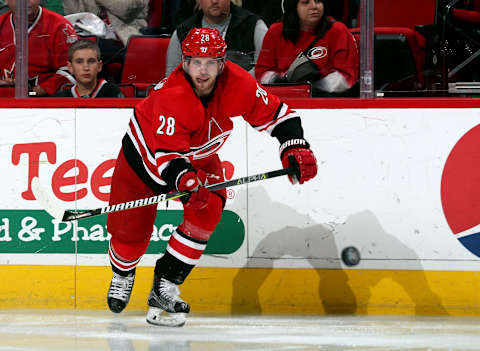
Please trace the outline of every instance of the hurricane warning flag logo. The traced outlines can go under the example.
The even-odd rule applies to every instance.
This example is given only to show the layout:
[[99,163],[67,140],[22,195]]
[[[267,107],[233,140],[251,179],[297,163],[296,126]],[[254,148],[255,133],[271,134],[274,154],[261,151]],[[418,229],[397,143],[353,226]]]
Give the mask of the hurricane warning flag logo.
[[456,144],[453,148],[448,157],[443,170],[441,184],[441,198],[444,214],[451,230],[464,247],[480,258],[480,125],[477,125],[466,133]]
[[308,51],[307,57],[313,60],[316,59],[318,59],[326,57],[328,52],[327,48],[321,46],[315,47],[314,47]]

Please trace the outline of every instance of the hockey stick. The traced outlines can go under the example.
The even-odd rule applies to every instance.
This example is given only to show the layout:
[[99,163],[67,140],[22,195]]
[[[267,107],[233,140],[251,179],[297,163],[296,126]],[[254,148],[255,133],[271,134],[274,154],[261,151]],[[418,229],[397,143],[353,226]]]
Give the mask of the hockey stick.
[[[35,197],[42,205],[45,210],[53,217],[64,222],[87,218],[107,213],[117,212],[129,209],[150,205],[161,202],[176,199],[190,193],[186,191],[181,191],[157,195],[150,197],[122,203],[107,206],[95,209],[78,211],[80,212],[61,209],[57,203],[49,195],[41,185],[38,177],[34,177],[31,183],[32,191]],[[289,174],[295,174],[292,168],[287,169],[281,169],[249,176],[239,178],[206,186],[211,191],[218,190],[223,188],[245,184]]]

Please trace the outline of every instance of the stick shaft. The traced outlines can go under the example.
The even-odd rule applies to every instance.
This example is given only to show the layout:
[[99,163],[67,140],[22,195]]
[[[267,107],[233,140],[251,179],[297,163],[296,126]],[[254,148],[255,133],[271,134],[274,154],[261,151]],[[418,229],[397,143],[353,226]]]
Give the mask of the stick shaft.
[[[188,194],[190,192],[180,191],[177,192],[162,194],[150,197],[112,205],[94,209],[77,212],[66,210],[63,215],[62,221],[71,221],[95,216],[106,213],[111,213],[136,208],[179,198]],[[211,191],[219,190],[225,188],[254,182],[267,179],[281,176],[294,173],[292,169],[288,168],[289,169],[280,169],[272,171],[249,176],[239,178],[206,186]]]

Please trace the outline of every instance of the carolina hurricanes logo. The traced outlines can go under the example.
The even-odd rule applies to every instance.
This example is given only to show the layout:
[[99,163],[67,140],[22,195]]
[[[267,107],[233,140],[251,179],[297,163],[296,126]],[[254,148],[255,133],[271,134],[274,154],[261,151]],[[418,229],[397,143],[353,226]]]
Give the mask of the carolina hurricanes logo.
[[191,152],[186,156],[191,156],[195,159],[205,158],[217,152],[225,142],[230,134],[231,134],[231,130],[223,133],[216,136],[203,145],[196,147],[191,147]]
[[[14,79],[15,64],[14,62],[10,70],[4,68],[3,72],[3,76],[0,77],[0,79]],[[33,87],[38,85],[38,78],[39,80],[38,74],[37,76],[31,77],[28,78],[28,82],[29,86]]]
[[328,52],[326,47],[318,46],[319,47],[314,47],[308,51],[307,57],[313,60],[316,59],[320,59],[326,57]]
[[73,43],[77,41],[77,36],[76,36],[74,28],[69,24],[65,24],[65,26],[63,30],[63,32],[65,35],[66,43],[72,44]]
[[15,63],[13,63],[13,64],[10,70],[9,70],[5,68],[4,69],[3,75],[2,79],[12,79],[14,78],[14,74],[13,74],[15,66]]

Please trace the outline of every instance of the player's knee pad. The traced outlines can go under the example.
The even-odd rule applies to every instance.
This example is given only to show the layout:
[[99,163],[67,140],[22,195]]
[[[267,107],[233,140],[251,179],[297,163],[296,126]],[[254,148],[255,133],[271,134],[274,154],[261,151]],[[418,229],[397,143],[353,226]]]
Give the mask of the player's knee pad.
[[182,223],[179,227],[179,230],[188,235],[194,238],[207,241],[215,229],[220,220],[223,209],[223,201],[221,197],[214,193],[213,192],[209,199],[208,204],[203,210],[193,210],[185,208],[184,211],[184,219]]

